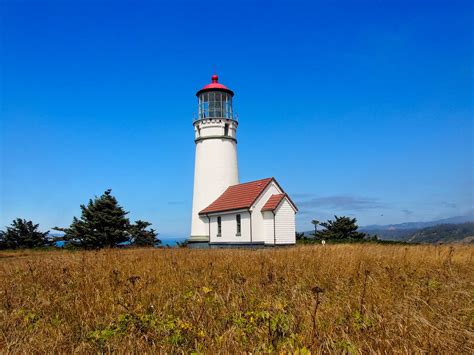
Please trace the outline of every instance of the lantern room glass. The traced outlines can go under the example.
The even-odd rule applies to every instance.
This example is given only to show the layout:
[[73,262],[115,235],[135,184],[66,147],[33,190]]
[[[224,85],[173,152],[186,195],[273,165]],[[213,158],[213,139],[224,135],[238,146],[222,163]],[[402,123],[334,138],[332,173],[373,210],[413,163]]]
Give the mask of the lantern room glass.
[[200,94],[198,98],[198,115],[199,119],[214,118],[222,118],[233,119],[232,104],[232,97],[229,93],[221,91],[208,91]]

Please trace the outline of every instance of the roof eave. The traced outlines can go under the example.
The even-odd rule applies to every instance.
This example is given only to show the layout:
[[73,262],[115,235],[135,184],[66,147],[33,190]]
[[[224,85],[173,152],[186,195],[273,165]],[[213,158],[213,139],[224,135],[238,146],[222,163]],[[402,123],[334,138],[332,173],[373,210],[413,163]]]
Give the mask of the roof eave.
[[247,211],[251,208],[247,207],[240,207],[238,208],[234,208],[221,210],[211,211],[206,211],[204,210],[198,213],[201,216],[211,215],[220,214],[225,214],[233,212]]
[[234,96],[234,92],[232,90],[225,88],[204,88],[200,90],[196,93],[196,96],[199,96],[201,93],[211,91],[221,91],[229,93],[232,97]]

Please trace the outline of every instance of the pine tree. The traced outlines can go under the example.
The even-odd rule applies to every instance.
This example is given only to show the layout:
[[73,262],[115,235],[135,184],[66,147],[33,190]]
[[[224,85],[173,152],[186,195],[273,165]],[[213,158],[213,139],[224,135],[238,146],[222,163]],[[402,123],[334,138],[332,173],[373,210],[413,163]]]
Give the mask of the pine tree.
[[314,235],[316,238],[317,234],[317,227],[320,223],[320,221],[316,219],[312,220],[311,222],[314,226],[315,230],[314,231]]
[[152,247],[157,245],[162,242],[157,238],[157,234],[158,235],[154,229],[147,230],[148,227],[151,226],[151,223],[141,220],[137,220],[134,224],[131,225],[129,230],[131,239],[132,245],[142,247]]
[[109,189],[101,196],[89,201],[88,206],[80,205],[82,212],[80,219],[74,217],[72,223],[69,228],[53,228],[66,233],[62,239],[74,246],[82,247],[88,249],[94,249],[106,247],[115,247],[122,243],[129,241],[129,230],[130,224],[129,219],[125,216],[128,214],[118,203],[115,197],[111,195],[111,190]]
[[52,245],[52,243],[48,237],[49,231],[43,232],[38,231],[39,224],[33,224],[33,222],[18,218],[13,221],[10,227],[6,227],[6,231],[0,233],[0,249],[32,248],[43,247]]
[[363,233],[357,232],[358,227],[356,218],[342,217],[335,216],[335,220],[329,220],[326,222],[319,224],[325,228],[325,230],[319,231],[317,236],[323,239],[363,239],[366,235]]

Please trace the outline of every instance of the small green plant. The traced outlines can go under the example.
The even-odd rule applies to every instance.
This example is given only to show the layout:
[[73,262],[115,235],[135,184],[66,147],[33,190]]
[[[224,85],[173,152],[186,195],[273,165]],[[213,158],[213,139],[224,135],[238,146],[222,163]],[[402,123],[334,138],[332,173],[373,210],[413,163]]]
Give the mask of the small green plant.
[[348,340],[340,340],[335,343],[335,346],[338,351],[342,351],[349,354],[356,354],[358,353],[357,348],[355,345]]
[[106,342],[112,337],[116,335],[116,332],[112,329],[110,329],[106,328],[108,329],[97,330],[90,332],[87,337],[90,341],[94,342],[97,346],[101,348],[104,347]]

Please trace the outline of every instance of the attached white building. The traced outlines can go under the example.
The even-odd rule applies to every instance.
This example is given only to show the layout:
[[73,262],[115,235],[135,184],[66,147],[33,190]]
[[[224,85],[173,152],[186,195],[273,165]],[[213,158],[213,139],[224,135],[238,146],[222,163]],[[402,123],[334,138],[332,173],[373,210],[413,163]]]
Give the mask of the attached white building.
[[210,245],[226,244],[239,245],[246,245],[257,244],[270,246],[275,245],[288,245],[295,244],[295,215],[298,209],[273,177],[260,180],[239,184],[228,187],[221,196],[200,212],[199,215],[206,217]]
[[197,92],[198,102],[198,117],[194,122],[196,150],[191,235],[189,239],[190,245],[288,245],[295,244],[295,215],[298,209],[274,178],[270,178],[239,184],[237,158],[237,119],[233,112],[232,102],[234,94],[231,90],[218,82],[218,78],[215,74],[210,83]]

